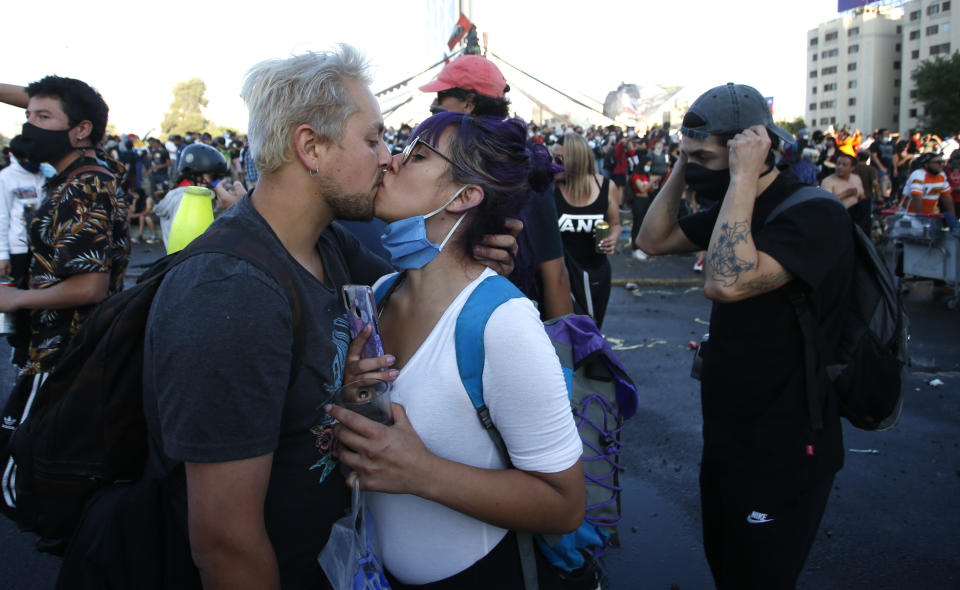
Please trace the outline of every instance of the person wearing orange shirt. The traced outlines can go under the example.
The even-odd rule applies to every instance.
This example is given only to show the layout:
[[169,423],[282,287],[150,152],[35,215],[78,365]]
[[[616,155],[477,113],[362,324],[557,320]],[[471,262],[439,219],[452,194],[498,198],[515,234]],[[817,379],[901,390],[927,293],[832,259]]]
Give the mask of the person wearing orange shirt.
[[911,173],[903,190],[903,196],[909,203],[908,211],[916,213],[931,214],[945,212],[955,215],[954,206],[951,187],[943,170],[943,159],[941,155],[932,153],[922,154],[918,159],[919,167]]

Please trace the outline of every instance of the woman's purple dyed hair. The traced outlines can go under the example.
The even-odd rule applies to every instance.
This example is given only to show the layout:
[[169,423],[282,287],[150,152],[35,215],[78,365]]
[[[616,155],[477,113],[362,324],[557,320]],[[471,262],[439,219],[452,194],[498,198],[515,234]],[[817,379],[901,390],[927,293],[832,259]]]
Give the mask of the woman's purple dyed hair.
[[[487,234],[504,234],[504,222],[507,217],[522,219],[522,212],[533,194],[545,191],[553,180],[554,175],[563,169],[554,165],[548,151],[540,144],[527,145],[526,123],[518,118],[479,117],[454,111],[447,111],[437,114],[422,122],[411,136],[418,137],[437,147],[441,136],[449,127],[454,129],[448,149],[450,158],[455,164],[447,169],[454,183],[461,185],[474,184],[483,188],[485,198],[471,218],[465,222],[464,247],[469,255]],[[518,271],[522,265],[518,259],[517,265]],[[521,258],[525,249],[521,247]]]

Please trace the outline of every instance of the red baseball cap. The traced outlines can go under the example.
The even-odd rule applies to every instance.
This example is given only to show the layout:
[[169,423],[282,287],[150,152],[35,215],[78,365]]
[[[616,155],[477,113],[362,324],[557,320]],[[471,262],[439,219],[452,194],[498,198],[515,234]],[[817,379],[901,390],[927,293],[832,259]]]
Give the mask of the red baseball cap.
[[437,92],[454,88],[461,88],[474,91],[483,96],[494,98],[503,98],[507,84],[505,78],[495,64],[480,55],[463,55],[450,62],[445,66],[436,79],[418,88],[424,92]]

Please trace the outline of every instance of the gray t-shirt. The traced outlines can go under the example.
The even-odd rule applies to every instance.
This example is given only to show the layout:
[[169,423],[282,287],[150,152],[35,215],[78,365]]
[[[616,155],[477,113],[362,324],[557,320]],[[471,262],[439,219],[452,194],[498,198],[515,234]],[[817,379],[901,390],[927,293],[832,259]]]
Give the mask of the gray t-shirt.
[[[224,214],[225,221],[236,224],[258,244],[269,249],[276,264],[286,264],[300,298],[300,316],[296,326],[286,294],[273,277],[245,261],[226,254],[197,254],[168,273],[154,299],[146,332],[144,370],[144,403],[154,456],[159,456],[165,472],[180,462],[221,462],[274,453],[264,518],[277,555],[284,588],[316,588],[323,583],[315,558],[325,543],[332,523],[341,516],[348,500],[344,481],[329,456],[329,429],[322,406],[341,383],[349,333],[339,293],[343,283],[371,281],[391,268],[368,252],[350,234],[333,225],[316,244],[324,264],[324,282],[320,282],[294,260],[246,197]],[[301,341],[300,366],[293,366],[295,337]],[[185,489],[176,494],[185,502]]]

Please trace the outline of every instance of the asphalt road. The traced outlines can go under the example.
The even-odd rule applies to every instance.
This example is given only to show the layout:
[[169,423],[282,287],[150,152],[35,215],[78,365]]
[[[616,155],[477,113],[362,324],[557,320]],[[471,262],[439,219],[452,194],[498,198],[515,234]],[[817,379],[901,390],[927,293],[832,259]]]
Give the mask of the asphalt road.
[[[838,474],[819,533],[797,587],[803,589],[960,589],[960,513],[955,506],[960,494],[960,374],[960,313],[946,310],[943,292],[935,292],[930,283],[915,284],[907,300],[912,322],[911,353],[914,367],[908,382],[904,414],[896,429],[877,433],[860,431],[844,423],[846,453],[844,469]],[[702,553],[697,480],[701,437],[698,383],[689,378],[691,355],[688,344],[705,332],[710,307],[699,288],[650,288],[630,292],[622,288],[614,290],[603,332],[621,348],[618,354],[641,387],[641,411],[626,425],[626,494],[624,501],[623,547],[607,558],[611,589],[711,589],[712,579]],[[935,387],[928,383],[937,377],[944,385]]]
[[[960,312],[946,311],[942,294],[924,283],[915,286],[908,299],[912,322],[914,370],[908,383],[904,415],[895,430],[872,434],[845,426],[846,448],[872,452],[847,452],[845,468],[839,473],[818,537],[799,583],[800,589],[960,589],[960,513],[955,506],[960,494],[960,334]],[[697,477],[701,440],[698,384],[688,377],[691,357],[688,342],[705,333],[710,307],[697,287],[643,287],[633,292],[614,287],[604,330],[641,389],[641,409],[625,428],[624,520],[621,529],[622,547],[608,556],[609,587],[615,590],[712,588],[712,582],[701,548]],[[0,589],[52,589],[59,560],[34,552],[31,538],[0,517]],[[614,266],[614,277],[692,277],[687,257],[650,263],[621,259]],[[0,391],[8,391],[14,374],[0,363]],[[940,387],[928,385],[935,377],[944,383]],[[5,343],[0,342],[0,358],[7,354]]]

